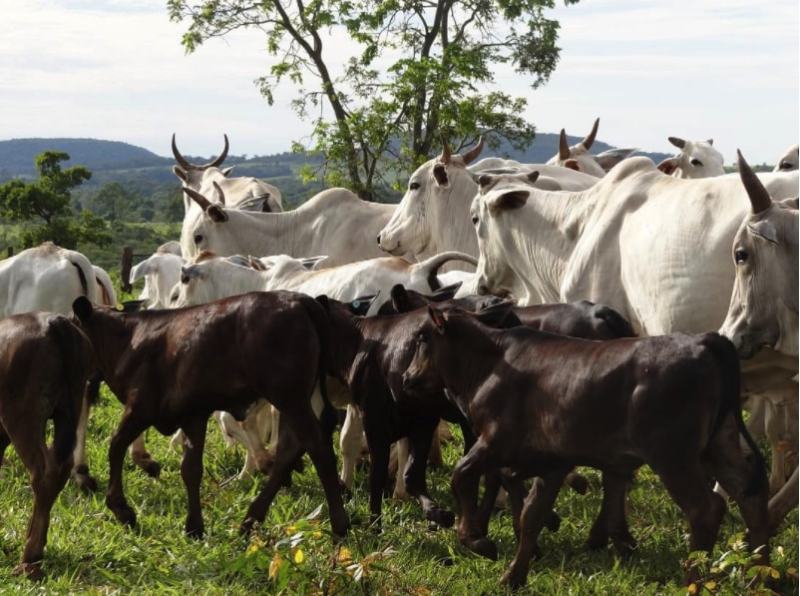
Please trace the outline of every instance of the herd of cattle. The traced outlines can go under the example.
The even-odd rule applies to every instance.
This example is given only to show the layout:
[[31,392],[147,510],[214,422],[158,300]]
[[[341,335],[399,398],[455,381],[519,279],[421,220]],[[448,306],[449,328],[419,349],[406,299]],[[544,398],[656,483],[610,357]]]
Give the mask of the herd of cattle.
[[[445,420],[461,426],[466,454],[453,469],[452,486],[459,512],[457,535],[464,546],[489,558],[498,556],[487,526],[497,499],[508,499],[519,549],[503,580],[512,587],[524,584],[541,529],[559,527],[553,505],[563,483],[583,492],[588,485],[575,466],[600,469],[604,500],[587,542],[595,549],[610,543],[622,553],[636,546],[626,521],[626,498],[637,467],[649,464],[689,521],[691,550],[712,549],[729,497],[739,505],[751,545],[768,561],[768,539],[797,502],[798,216],[798,145],[789,149],[772,173],[755,174],[739,154],[739,173],[726,175],[713,141],[692,142],[669,137],[680,153],[658,165],[625,149],[591,155],[598,121],[588,136],[572,147],[562,129],[559,152],[546,164],[525,164],[498,158],[478,159],[483,143],[457,155],[448,149],[413,172],[400,205],[365,203],[346,189],[326,189],[293,211],[283,212],[280,190],[258,179],[231,176],[231,168],[221,168],[229,147],[208,165],[191,164],[178,150],[173,135],[174,172],[183,184],[185,213],[180,242],[170,242],[132,269],[126,283],[145,279],[141,299],[119,310],[109,276],[79,253],[47,243],[0,262],[0,454],[11,443],[31,474],[35,505],[19,572],[38,577],[53,503],[71,473],[82,488],[95,490],[84,453],[89,407],[103,380],[125,408],[110,442],[107,505],[122,524],[137,523],[123,492],[122,466],[126,451],[152,477],[160,473],[141,436],[151,426],[183,447],[181,474],[188,494],[187,535],[203,535],[200,492],[207,421],[214,412],[227,441],[240,441],[248,451],[242,474],[260,471],[269,476],[244,518],[243,533],[264,520],[271,501],[307,451],[324,488],[334,535],[345,535],[349,525],[341,493],[352,486],[356,465],[365,448],[369,454],[370,511],[377,525],[393,452],[397,462],[394,494],[418,499],[426,518],[446,528],[455,524],[455,514],[430,498],[425,471]],[[340,436],[341,476],[332,443],[338,410],[346,410]],[[771,447],[770,475],[753,437],[766,439]],[[55,421],[52,448],[45,445],[47,420]],[[742,399],[751,415],[743,422]]]

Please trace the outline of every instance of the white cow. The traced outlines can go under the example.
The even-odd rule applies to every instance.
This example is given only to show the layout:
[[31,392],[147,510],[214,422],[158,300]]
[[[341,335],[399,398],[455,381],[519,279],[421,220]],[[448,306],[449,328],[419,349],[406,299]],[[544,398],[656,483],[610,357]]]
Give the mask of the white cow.
[[[381,252],[375,241],[376,236],[392,215],[395,205],[365,202],[348,190],[341,188],[328,189],[319,193],[293,211],[277,213],[261,213],[232,209],[210,202],[204,195],[188,188],[183,189],[202,209],[192,211],[197,215],[182,228],[181,247],[185,258],[193,258],[205,249],[222,256],[241,254],[265,255],[284,254],[299,257],[318,254],[328,255],[328,263],[332,266],[380,256]],[[216,191],[224,198],[224,192],[215,184]]]
[[677,156],[663,160],[657,168],[666,174],[679,178],[689,178],[694,179],[725,175],[723,155],[713,146],[713,138],[706,141],[688,141],[675,137],[668,137],[669,142],[681,150]]
[[[388,294],[395,284],[426,293],[438,288],[437,272],[447,261],[464,260],[474,265],[477,259],[464,253],[450,252],[434,256],[421,263],[411,263],[399,257],[384,257],[317,270],[311,270],[322,258],[298,259],[284,255],[268,257],[258,261],[252,260],[249,267],[209,253],[201,253],[194,263],[183,268],[180,283],[172,304],[177,307],[206,303],[225,297],[251,291],[288,290],[315,296],[324,294],[333,299],[348,302],[367,295]],[[339,408],[347,407],[347,418],[343,427],[340,441],[343,463],[342,480],[349,489],[352,485],[356,462],[362,450],[362,426],[360,414],[352,404],[348,393],[338,386],[338,398],[332,394],[332,402]],[[265,406],[249,411],[245,424],[251,431],[246,443],[249,455],[241,475],[248,473],[254,464],[272,459],[262,449],[258,439],[269,433],[260,428],[253,418],[263,415]],[[270,417],[273,438],[276,423],[274,414]],[[267,451],[274,450],[274,439]]]
[[[39,246],[25,250],[14,256],[0,262],[0,317],[34,311],[48,311],[71,316],[73,301],[80,296],[85,296],[94,303],[109,306],[116,306],[116,295],[108,273],[94,265],[81,253],[59,247],[51,242],[46,242]],[[93,490],[96,484],[89,474],[86,459],[85,445],[89,405],[85,399],[78,427],[74,459],[73,476],[77,484],[83,488]],[[140,438],[131,447],[131,452],[137,462],[151,460]]]
[[786,152],[779,159],[773,171],[777,172],[780,171],[789,171],[798,170],[800,159],[800,146],[796,144],[788,148]]
[[[560,166],[582,172],[597,178],[601,178],[617,164],[632,154],[636,149],[612,149],[597,155],[591,155],[589,151],[595,140],[599,125],[599,119],[597,117],[589,134],[576,145],[569,146],[565,129],[561,128],[559,142],[559,152],[548,161],[547,165]],[[542,175],[548,175],[543,170]]]
[[156,309],[169,308],[170,296],[172,290],[180,280],[180,274],[184,261],[181,256],[168,252],[163,252],[159,249],[156,253],[134,266],[130,272],[129,283],[133,284],[140,279],[144,279],[144,286],[139,296],[139,300],[145,300],[145,308]]

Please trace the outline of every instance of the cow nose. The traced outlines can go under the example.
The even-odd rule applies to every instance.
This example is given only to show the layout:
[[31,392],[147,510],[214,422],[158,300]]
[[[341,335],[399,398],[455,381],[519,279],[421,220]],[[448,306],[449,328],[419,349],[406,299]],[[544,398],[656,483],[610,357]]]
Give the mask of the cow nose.
[[380,245],[381,241],[381,236],[382,235],[378,234],[376,240],[377,240],[377,244]]

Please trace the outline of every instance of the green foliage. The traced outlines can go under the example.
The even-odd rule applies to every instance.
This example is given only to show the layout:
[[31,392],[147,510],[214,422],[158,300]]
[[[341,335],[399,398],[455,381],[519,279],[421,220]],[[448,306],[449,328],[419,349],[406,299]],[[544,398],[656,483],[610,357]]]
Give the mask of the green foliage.
[[40,177],[31,183],[15,179],[0,185],[0,214],[11,221],[25,224],[19,237],[24,247],[34,246],[48,240],[67,248],[74,248],[80,243],[108,245],[111,240],[107,224],[103,219],[88,211],[74,212],[71,205],[71,191],[91,177],[91,173],[86,167],[78,166],[62,169],[61,162],[69,159],[69,155],[63,152],[45,151],[34,160]]
[[[310,1],[268,0],[254,4],[245,0],[167,0],[171,20],[190,22],[182,42],[189,53],[209,38],[224,36],[235,29],[257,27],[266,33],[266,50],[278,59],[257,82],[264,97],[272,104],[276,86],[287,80],[300,90],[292,105],[300,116],[312,120],[313,130],[307,149],[324,160],[315,173],[328,185],[346,185],[367,200],[396,184],[396,179],[423,163],[446,137],[456,150],[476,140],[479,134],[488,135],[492,147],[505,140],[515,147],[524,147],[532,141],[535,127],[520,116],[528,102],[497,90],[482,92],[494,84],[497,65],[508,64],[535,88],[547,81],[558,63],[558,23],[543,14],[556,0],[317,0]],[[337,40],[346,34],[356,45],[355,51],[347,57]],[[345,64],[334,73],[334,64]]]

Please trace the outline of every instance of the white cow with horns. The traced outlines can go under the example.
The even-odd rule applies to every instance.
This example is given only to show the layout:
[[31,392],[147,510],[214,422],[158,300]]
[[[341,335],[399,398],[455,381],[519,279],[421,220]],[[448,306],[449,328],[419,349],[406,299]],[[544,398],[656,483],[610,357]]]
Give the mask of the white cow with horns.
[[681,138],[671,136],[667,138],[671,144],[680,149],[680,153],[674,157],[663,160],[657,168],[666,174],[679,178],[686,178],[697,179],[725,175],[723,155],[713,146],[713,138],[705,141],[687,141]]

